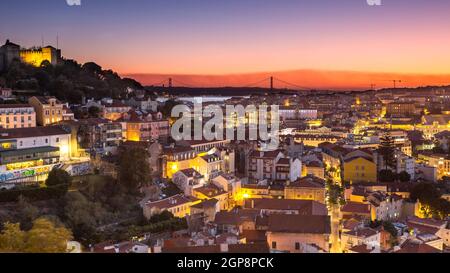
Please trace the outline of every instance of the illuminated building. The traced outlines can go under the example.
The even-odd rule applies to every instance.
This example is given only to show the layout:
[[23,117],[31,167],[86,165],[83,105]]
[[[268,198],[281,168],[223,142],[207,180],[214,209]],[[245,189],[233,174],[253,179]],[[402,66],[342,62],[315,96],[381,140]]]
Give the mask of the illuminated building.
[[221,148],[226,147],[229,143],[230,145],[231,141],[226,139],[222,140],[214,140],[210,141],[206,140],[183,140],[179,142],[180,147],[181,146],[188,146],[195,150],[195,151],[199,153],[203,153],[209,151],[214,148]]
[[196,157],[195,161],[193,164],[195,169],[204,176],[206,181],[209,181],[211,175],[217,174],[224,170],[222,169],[223,165],[223,161],[219,156],[212,154],[206,154],[208,155],[200,156]]
[[63,120],[64,105],[58,100],[54,97],[50,97],[34,96],[29,99],[29,104],[33,106],[36,112],[36,120],[38,125],[42,126],[46,126],[57,123]]
[[114,122],[106,119],[98,118],[90,118],[86,119],[81,119],[77,121],[66,121],[59,123],[69,126],[72,130],[72,139],[78,139],[78,146],[79,148],[88,152],[93,155],[96,154],[115,154],[123,140],[122,133],[122,124],[119,122]]
[[344,159],[343,170],[343,176],[344,181],[349,182],[377,182],[377,165],[372,154],[370,154],[361,150],[357,150],[347,154]]
[[195,188],[193,191],[194,196],[199,199],[203,200],[207,200],[214,199],[218,200],[219,209],[222,210],[229,210],[230,208],[228,198],[229,196],[227,192],[213,184],[206,184],[201,187]]
[[261,211],[259,212],[264,215],[277,214],[285,214],[308,215],[328,215],[328,210],[326,205],[312,200],[302,200],[270,198],[262,198],[258,199],[246,199],[243,208],[246,209]]
[[23,182],[34,182],[43,181],[48,173],[54,166],[71,160],[71,134],[65,130],[58,126],[50,126],[48,127],[22,128],[18,129],[0,129],[0,184],[13,184]]
[[51,46],[35,48],[26,49],[22,49],[19,45],[13,43],[7,40],[5,44],[0,47],[0,71],[8,68],[15,59],[20,60],[25,63],[38,67],[43,63],[41,62],[48,61],[52,65],[57,65],[62,61],[61,54],[61,50],[55,48]]
[[447,115],[444,114],[440,115],[426,115],[422,117],[422,123],[418,125],[417,126],[417,130],[419,130],[423,132],[425,138],[427,139],[431,139],[437,134],[445,131],[449,131],[450,129],[450,115]]
[[128,113],[123,114],[123,118],[116,120],[126,124],[126,139],[129,141],[151,141],[161,139],[167,139],[169,135],[169,121],[163,119],[161,112],[153,113],[149,113],[141,111],[130,110]]
[[20,52],[20,59],[24,62],[32,65],[38,67],[45,61],[49,62],[52,65],[57,65],[58,63],[61,59],[61,51],[51,46],[46,46],[48,47],[30,49],[22,50]]
[[143,96],[137,96],[130,98],[127,102],[127,104],[138,109],[142,111],[157,112],[158,105],[158,101],[154,101],[150,98],[146,98]]
[[111,99],[112,98],[104,98],[100,101],[89,100],[84,106],[83,104],[83,108],[87,110],[92,107],[95,107],[99,109],[101,114],[102,114],[103,118],[114,121],[116,121],[121,118],[132,109],[131,107],[119,101]]
[[270,187],[266,185],[246,184],[242,184],[240,193],[238,193],[236,197],[236,201],[242,202],[250,198],[270,198],[269,191],[270,191]]
[[312,176],[308,176],[298,179],[297,181],[287,184],[284,190],[284,196],[286,199],[303,200],[311,200],[316,201],[320,203],[325,204],[325,194],[326,196],[325,181],[317,177]]
[[248,157],[247,164],[247,172],[248,176],[251,180],[258,181],[262,180],[279,181],[285,182],[289,180],[294,181],[301,176],[301,161],[298,159],[286,157],[281,150],[268,151],[264,152],[265,151],[252,150]]
[[325,178],[325,168],[322,162],[318,161],[312,161],[310,162],[305,163],[307,164],[303,164],[302,176],[314,176],[323,179]]
[[17,104],[0,104],[0,128],[10,129],[19,128],[36,127],[36,113],[34,109],[31,105]]
[[204,177],[202,175],[192,168],[186,168],[188,169],[184,169],[180,170],[173,174],[172,180],[175,185],[187,196],[195,196],[194,194],[194,190],[203,186],[205,183]]
[[143,213],[146,218],[149,219],[155,214],[159,214],[164,211],[168,211],[172,213],[175,217],[182,218],[186,217],[186,216],[190,215],[190,207],[201,202],[202,201],[194,198],[188,198],[181,194],[179,194],[159,201],[151,202],[150,201],[143,205]]
[[386,109],[386,115],[389,116],[405,116],[407,117],[416,114],[416,108],[414,103],[402,102],[395,102],[387,104]]
[[181,170],[188,169],[192,167],[192,160],[196,158],[197,154],[192,148],[188,147],[172,147],[163,149],[163,161],[162,165],[163,169],[163,177],[171,179],[173,175],[177,172]]
[[229,207],[233,207],[236,203],[239,200],[236,200],[240,198],[242,199],[243,197],[238,195],[241,193],[241,180],[239,179],[235,176],[231,174],[229,174],[221,173],[221,174],[217,176],[212,179],[211,183],[215,185],[219,188],[224,190],[228,195]]
[[437,154],[419,154],[418,156],[419,160],[423,161],[424,162],[429,166],[433,167],[437,169],[437,178],[440,179],[445,176],[450,176],[450,159],[447,155]]
[[302,143],[307,146],[318,147],[320,144],[325,143],[334,143],[338,142],[341,138],[337,136],[333,135],[312,135],[296,134],[294,137],[295,142],[300,143]]
[[356,246],[363,245],[363,244],[369,246],[371,250],[374,248],[380,249],[381,233],[373,229],[369,228],[358,228],[353,230],[342,233],[342,245],[344,249],[344,253]]
[[331,228],[329,216],[311,215],[279,214],[270,214],[268,220],[267,241],[272,252],[279,251],[293,253],[308,253],[329,252]]

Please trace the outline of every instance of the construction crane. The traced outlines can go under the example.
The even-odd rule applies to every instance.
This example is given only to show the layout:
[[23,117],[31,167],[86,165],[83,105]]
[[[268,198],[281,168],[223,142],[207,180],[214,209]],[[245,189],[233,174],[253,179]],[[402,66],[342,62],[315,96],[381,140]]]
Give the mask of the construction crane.
[[393,88],[396,89],[397,87],[397,83],[402,83],[402,80],[387,80],[385,81],[389,81],[393,83]]

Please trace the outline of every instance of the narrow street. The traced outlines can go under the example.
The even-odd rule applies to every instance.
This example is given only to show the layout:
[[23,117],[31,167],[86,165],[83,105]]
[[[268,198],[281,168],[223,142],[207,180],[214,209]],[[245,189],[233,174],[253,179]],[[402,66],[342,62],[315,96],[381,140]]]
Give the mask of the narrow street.
[[340,230],[340,210],[339,205],[331,205],[331,231],[330,240],[332,245],[331,246],[330,252],[333,253],[342,253],[341,243],[339,234]]

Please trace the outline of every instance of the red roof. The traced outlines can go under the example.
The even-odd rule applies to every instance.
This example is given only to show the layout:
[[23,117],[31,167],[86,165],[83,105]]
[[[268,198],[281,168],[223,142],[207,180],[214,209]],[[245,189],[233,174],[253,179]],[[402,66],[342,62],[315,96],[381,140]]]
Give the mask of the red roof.
[[370,205],[368,204],[353,202],[347,202],[347,204],[346,204],[342,207],[341,212],[351,213],[364,214],[370,214]]
[[269,216],[269,227],[268,231],[274,232],[289,233],[297,233],[320,234],[330,234],[331,229],[329,216],[311,216],[313,215],[306,216],[302,215],[282,214],[274,214]]

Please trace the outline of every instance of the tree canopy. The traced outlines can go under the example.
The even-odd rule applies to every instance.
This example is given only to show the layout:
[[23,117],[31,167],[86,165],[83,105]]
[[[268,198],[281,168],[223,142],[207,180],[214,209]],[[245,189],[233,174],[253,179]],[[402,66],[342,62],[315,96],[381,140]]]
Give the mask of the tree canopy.
[[54,169],[49,173],[48,177],[46,181],[46,185],[49,187],[53,186],[66,185],[70,185],[72,178],[70,175],[70,174],[63,170],[59,169]]
[[128,192],[132,193],[136,193],[140,187],[145,185],[151,182],[151,174],[150,167],[148,161],[148,156],[147,151],[141,148],[135,148],[135,147],[123,151],[120,156],[120,160],[119,177],[120,183],[126,188]]
[[72,240],[72,232],[64,227],[59,227],[46,218],[39,218],[34,221],[32,228],[28,231],[21,231],[20,224],[6,223],[3,230],[0,234],[0,251],[18,253],[64,253],[67,249],[67,242]]
[[380,138],[380,145],[378,149],[378,153],[382,156],[384,163],[386,171],[390,168],[394,168],[395,166],[395,159],[394,155],[395,149],[394,142],[392,138],[389,134],[385,134],[384,136]]

